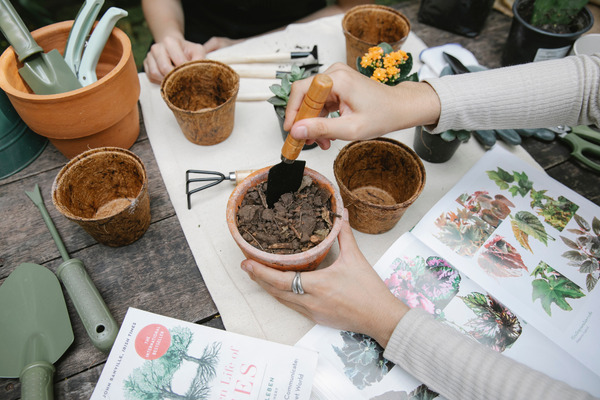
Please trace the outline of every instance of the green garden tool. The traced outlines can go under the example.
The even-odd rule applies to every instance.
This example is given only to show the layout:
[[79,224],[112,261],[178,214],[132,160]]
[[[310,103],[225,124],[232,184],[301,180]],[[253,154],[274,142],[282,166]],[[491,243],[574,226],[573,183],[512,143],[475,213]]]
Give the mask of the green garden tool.
[[19,73],[35,94],[45,95],[62,93],[77,89],[82,87],[75,74],[70,68],[56,48],[46,54],[33,38],[20,17],[12,5],[8,0],[0,0],[0,29],[18,56],[19,61],[24,63],[23,67],[19,69]]
[[85,0],[85,1],[75,18],[65,46],[64,57],[67,64],[74,73],[77,75],[86,40],[95,22],[100,10],[104,3],[104,0]]
[[87,333],[95,347],[104,352],[109,352],[116,338],[119,328],[93,282],[87,273],[81,260],[69,257],[67,250],[44,204],[39,187],[37,184],[32,192],[25,192],[28,196],[39,209],[64,261],[57,269],[57,274],[67,291],[85,328]]
[[65,301],[59,281],[50,270],[40,265],[29,263],[23,263],[16,267],[0,287],[0,369],[0,378],[20,378],[21,386],[21,400],[40,400],[53,398],[53,376],[55,369],[53,365],[64,353],[73,342],[74,336]]

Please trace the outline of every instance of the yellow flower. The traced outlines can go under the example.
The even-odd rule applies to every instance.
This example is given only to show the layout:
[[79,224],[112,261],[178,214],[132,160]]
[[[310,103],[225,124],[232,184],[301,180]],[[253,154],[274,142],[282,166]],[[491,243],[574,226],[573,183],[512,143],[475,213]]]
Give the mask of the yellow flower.
[[386,81],[388,77],[385,69],[383,68],[376,68],[373,73],[372,78],[373,79],[381,82],[385,82]]
[[400,72],[400,70],[395,66],[390,66],[386,68],[386,72],[389,77],[391,78],[395,78]]

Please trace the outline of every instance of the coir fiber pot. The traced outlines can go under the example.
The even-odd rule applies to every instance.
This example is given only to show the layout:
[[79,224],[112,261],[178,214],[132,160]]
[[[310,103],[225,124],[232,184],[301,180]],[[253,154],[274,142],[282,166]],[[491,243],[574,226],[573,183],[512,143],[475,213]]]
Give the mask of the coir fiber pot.
[[55,206],[64,216],[78,224],[100,243],[114,247],[122,246],[132,243],[141,237],[149,227],[151,215],[148,188],[148,180],[145,167],[140,158],[129,150],[113,147],[107,147],[89,150],[77,156],[64,166],[55,178],[52,190],[52,199]]
[[179,66],[166,75],[161,85],[161,95],[166,103],[173,113],[184,135],[190,142],[200,145],[212,145],[217,144],[227,139],[233,130],[236,98],[239,90],[239,75],[229,66],[220,62],[211,60],[200,60],[189,62]]
[[457,150],[462,142],[457,138],[450,142],[443,140],[439,134],[432,134],[424,130],[422,126],[417,126],[415,129],[413,148],[420,158],[431,163],[442,163],[450,160]]
[[513,5],[513,18],[509,34],[503,52],[501,61],[503,66],[513,65],[542,60],[561,58],[567,55],[575,41],[584,33],[592,28],[594,21],[593,15],[587,7],[582,10],[577,18],[581,21],[581,28],[574,32],[568,33],[556,33],[548,32],[533,26],[528,22],[529,16],[523,15],[527,5],[533,3],[533,0],[516,0]]
[[[271,167],[266,167],[254,172],[236,186],[228,201],[226,212],[227,224],[234,240],[246,257],[276,269],[294,271],[305,271],[314,270],[324,259],[341,230],[341,218],[334,218],[332,229],[326,238],[316,246],[304,252],[293,254],[274,254],[263,251],[253,246],[243,239],[238,229],[237,222],[237,212],[248,190],[266,181]],[[304,174],[310,177],[314,182],[328,190],[331,194],[331,200],[332,212],[342,216],[344,206],[339,193],[333,184],[321,174],[309,168],[305,168]]]
[[[99,59],[96,71],[98,80],[92,84],[79,89],[63,93],[50,95],[35,95],[19,75],[18,70],[22,66],[11,46],[0,57],[0,86],[6,93],[14,107],[25,123],[35,132],[50,139],[51,143],[67,158],[71,158],[90,148],[109,146],[128,148],[132,146],[139,134],[139,113],[137,103],[140,92],[140,86],[130,41],[127,35],[120,29],[114,28]],[[45,52],[55,49],[63,52],[73,21],[64,21],[35,30],[32,35]]]
[[352,227],[363,233],[376,234],[385,232],[393,228],[407,209],[420,195],[425,185],[426,175],[424,165],[416,153],[409,147],[395,140],[387,138],[380,138],[371,140],[351,142],[342,149],[334,161],[334,172],[345,206],[349,212],[349,222]]
[[342,20],[342,26],[346,42],[346,61],[349,66],[356,69],[357,58],[362,56],[367,52],[370,47],[374,47],[383,42],[390,44],[395,50],[399,50],[408,37],[410,30],[410,23],[407,17],[398,11],[390,7],[379,5],[360,5],[352,8],[346,12]]

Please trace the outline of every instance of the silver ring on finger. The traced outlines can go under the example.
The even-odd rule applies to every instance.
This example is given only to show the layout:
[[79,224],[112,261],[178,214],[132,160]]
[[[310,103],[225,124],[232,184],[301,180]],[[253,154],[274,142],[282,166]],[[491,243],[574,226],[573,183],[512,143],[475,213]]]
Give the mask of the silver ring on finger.
[[291,288],[292,288],[293,293],[298,294],[304,294],[304,291],[302,286],[300,272],[296,272],[292,282]]

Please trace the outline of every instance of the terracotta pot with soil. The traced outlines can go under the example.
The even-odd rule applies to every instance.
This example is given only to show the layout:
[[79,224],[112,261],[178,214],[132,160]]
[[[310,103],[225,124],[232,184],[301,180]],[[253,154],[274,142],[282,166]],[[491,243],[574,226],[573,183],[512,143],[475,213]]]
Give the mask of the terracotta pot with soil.
[[344,16],[342,22],[342,26],[346,42],[346,59],[347,65],[357,70],[357,58],[361,57],[366,53],[370,47],[374,47],[383,42],[390,44],[394,50],[399,50],[407,38],[410,32],[410,22],[406,16],[393,8],[381,5],[373,5],[369,4],[356,6],[347,11]]
[[[137,102],[140,94],[140,86],[130,41],[127,35],[118,28],[114,28],[101,54],[96,70],[98,81],[82,88],[64,93],[48,95],[35,95],[21,77],[18,70],[23,65],[19,61],[12,47],[7,48],[0,57],[0,86],[6,93],[14,107],[25,123],[35,132],[50,139],[51,143],[67,158],[71,158],[91,148],[110,146],[125,148],[131,147],[139,135],[139,114]],[[45,52],[56,49],[63,53],[73,21],[65,21],[40,28],[32,32],[32,36]]]
[[237,186],[229,198],[226,215],[228,226],[233,238],[246,257],[280,270],[303,271],[313,270],[322,262],[336,239],[342,224],[341,217],[344,206],[340,195],[332,183],[323,176],[310,168],[305,168],[303,185],[297,193],[285,193],[272,209],[268,209],[264,193],[270,166],[254,172]]
[[161,85],[161,96],[173,113],[184,135],[190,142],[200,145],[212,145],[220,143],[229,137],[234,127],[235,104],[239,88],[239,75],[229,66],[220,62],[211,60],[198,60],[189,62],[179,66],[166,75]]

